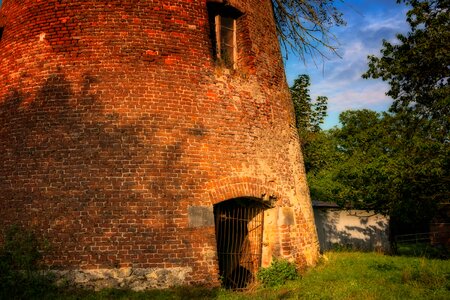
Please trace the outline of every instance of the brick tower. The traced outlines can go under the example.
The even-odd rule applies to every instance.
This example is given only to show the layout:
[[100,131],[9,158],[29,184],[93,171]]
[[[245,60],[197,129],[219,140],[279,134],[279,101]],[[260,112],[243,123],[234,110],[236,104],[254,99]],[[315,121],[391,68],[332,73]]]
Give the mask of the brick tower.
[[16,224],[33,231],[38,237],[47,240],[50,246],[44,257],[45,264],[79,284],[101,286],[125,286],[138,289],[176,284],[197,284],[220,285],[219,276],[226,287],[242,288],[251,282],[257,269],[270,264],[273,257],[285,258],[304,266],[314,264],[318,254],[317,240],[293,112],[278,44],[270,0],[108,0],[3,0],[0,19],[0,228]]

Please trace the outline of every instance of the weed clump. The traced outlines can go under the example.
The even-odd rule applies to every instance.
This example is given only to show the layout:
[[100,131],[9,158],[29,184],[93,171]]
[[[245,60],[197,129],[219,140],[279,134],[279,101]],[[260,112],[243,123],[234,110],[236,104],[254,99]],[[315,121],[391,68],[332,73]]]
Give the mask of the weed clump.
[[448,290],[448,281],[450,273],[443,273],[438,270],[434,269],[422,260],[419,265],[412,266],[407,268],[402,271],[401,277],[402,283],[407,284],[417,284],[432,289],[436,289],[443,285],[447,285]]
[[278,259],[274,259],[271,265],[267,268],[263,268],[259,270],[257,274],[257,278],[263,287],[275,287],[280,286],[284,284],[289,280],[294,280],[299,278],[300,276],[295,265],[287,260]]

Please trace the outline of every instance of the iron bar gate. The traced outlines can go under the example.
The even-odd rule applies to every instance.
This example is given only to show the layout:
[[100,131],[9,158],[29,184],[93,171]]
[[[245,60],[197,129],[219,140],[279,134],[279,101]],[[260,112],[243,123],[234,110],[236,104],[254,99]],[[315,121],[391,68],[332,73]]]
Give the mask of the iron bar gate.
[[232,289],[244,289],[253,281],[261,263],[263,228],[264,207],[261,203],[249,198],[238,198],[222,202],[214,206],[215,225],[220,276],[224,287]]

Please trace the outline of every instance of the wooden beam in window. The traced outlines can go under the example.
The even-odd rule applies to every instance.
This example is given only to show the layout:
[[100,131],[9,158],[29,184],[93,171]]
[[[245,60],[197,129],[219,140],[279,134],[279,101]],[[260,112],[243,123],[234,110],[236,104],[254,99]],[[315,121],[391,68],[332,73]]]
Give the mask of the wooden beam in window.
[[215,23],[216,41],[216,51],[217,51],[216,55],[218,59],[221,59],[221,38],[222,40],[221,31],[221,17],[220,15],[216,15],[215,18]]
[[236,35],[237,29],[237,23],[236,19],[233,19],[233,69],[236,69],[237,67],[237,33]]

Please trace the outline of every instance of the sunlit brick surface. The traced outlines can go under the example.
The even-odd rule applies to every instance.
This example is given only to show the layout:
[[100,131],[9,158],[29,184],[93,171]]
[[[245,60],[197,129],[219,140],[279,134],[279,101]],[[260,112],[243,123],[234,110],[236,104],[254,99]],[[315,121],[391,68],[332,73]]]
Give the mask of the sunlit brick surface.
[[185,283],[219,284],[214,226],[189,226],[188,207],[212,205],[235,197],[274,198],[274,208],[266,211],[262,263],[267,266],[274,255],[296,260],[302,266],[313,264],[317,257],[317,241],[298,138],[294,127],[293,110],[285,78],[269,0],[228,1],[245,14],[237,22],[238,65],[235,71],[217,65],[212,55],[206,0],[112,0],[106,1],[58,0],[3,0],[0,16],[0,25],[4,30],[0,45],[0,228],[16,223],[31,228],[51,245],[44,261],[51,267],[64,269],[153,268],[190,267]]

